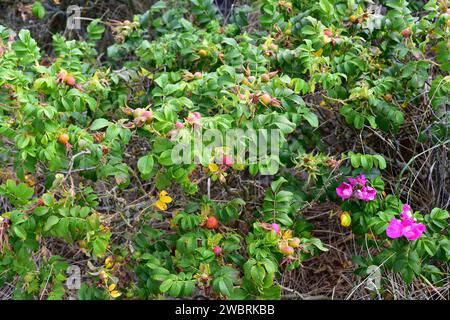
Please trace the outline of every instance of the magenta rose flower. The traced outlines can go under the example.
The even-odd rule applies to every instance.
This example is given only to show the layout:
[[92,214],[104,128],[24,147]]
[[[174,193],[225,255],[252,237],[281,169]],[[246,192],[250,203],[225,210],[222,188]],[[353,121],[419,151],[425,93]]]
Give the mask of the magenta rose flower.
[[425,225],[421,223],[416,223],[416,219],[412,215],[410,206],[406,204],[403,207],[403,211],[401,214],[401,220],[394,218],[390,220],[388,227],[386,231],[387,236],[394,239],[402,236],[406,237],[410,241],[418,239],[426,229]]
[[422,234],[425,230],[425,225],[424,225],[420,223],[412,223],[403,227],[403,236],[405,236],[408,240],[412,241],[418,239]]
[[180,129],[184,128],[184,124],[179,121],[178,120],[175,124],[178,129]]
[[401,237],[403,233],[403,226],[401,220],[394,218],[393,217],[390,221],[388,226],[386,230],[386,233],[388,237],[393,239]]
[[337,194],[343,201],[350,198],[351,197],[353,193],[353,189],[351,185],[349,183],[345,182],[344,182],[336,188],[336,192]]
[[364,174],[360,174],[362,175],[359,175],[356,179],[358,183],[362,186],[365,186],[367,182],[367,180]]
[[362,174],[355,178],[351,177],[348,177],[347,179],[352,186],[357,186],[358,184],[362,186],[363,188],[366,185],[367,181],[367,180],[364,174]]
[[375,199],[376,197],[376,193],[377,193],[375,189],[371,187],[362,187],[361,189],[356,191],[355,194],[355,196],[356,198],[367,202],[367,201],[371,201]]
[[187,122],[194,125],[198,125],[202,117],[200,113],[198,112],[192,112],[194,113],[189,113],[187,118],[186,119]]
[[275,223],[271,224],[271,229],[274,231],[276,235],[279,235],[281,231],[281,229],[279,225]]

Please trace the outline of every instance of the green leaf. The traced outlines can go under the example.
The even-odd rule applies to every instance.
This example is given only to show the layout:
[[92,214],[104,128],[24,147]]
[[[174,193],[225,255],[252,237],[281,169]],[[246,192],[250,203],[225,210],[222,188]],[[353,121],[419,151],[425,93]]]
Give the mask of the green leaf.
[[90,130],[95,131],[101,129],[110,125],[111,124],[112,124],[111,122],[105,119],[101,118],[97,119],[91,124]]
[[162,152],[158,159],[158,161],[161,165],[165,166],[169,166],[173,165],[172,156],[172,150],[167,150],[163,152]]
[[44,227],[44,231],[48,231],[61,220],[57,217],[53,215],[48,218],[46,223]]
[[32,8],[32,14],[35,18],[36,17],[41,20],[42,19],[44,18],[46,11],[44,7],[41,3],[40,1],[35,1],[35,2]]
[[283,183],[287,182],[287,180],[283,177],[281,177],[271,183],[271,188],[274,193],[278,192],[280,189]]
[[103,256],[106,251],[107,248],[109,243],[107,239],[99,238],[97,237],[93,244],[93,252],[95,255],[100,257]]
[[24,230],[22,226],[14,226],[13,229],[16,235],[23,240],[26,240],[27,236],[27,234],[25,230]]
[[373,155],[372,157],[378,161],[378,168],[381,170],[385,169],[387,167],[385,159],[380,155]]
[[161,292],[165,293],[166,292],[170,289],[174,281],[174,280],[169,278],[162,282],[159,288]]
[[182,289],[183,285],[184,284],[180,281],[174,281],[169,291],[169,294],[173,297],[178,297]]
[[372,156],[368,155],[362,155],[361,158],[361,164],[364,169],[369,170],[373,167],[373,161]]
[[439,208],[435,208],[431,211],[430,216],[432,219],[441,220],[445,220],[449,218],[450,218],[450,214],[446,211]]
[[138,160],[137,166],[140,172],[145,175],[149,174],[152,172],[154,164],[153,156],[151,155],[147,155],[142,157]]
[[37,207],[33,212],[36,216],[41,216],[45,215],[48,211],[48,208],[43,206],[39,206],[41,207]]
[[354,121],[353,123],[356,129],[362,129],[364,125],[365,119],[363,116],[359,115],[355,115]]
[[99,24],[99,20],[97,19],[95,20],[94,20],[88,25],[87,29],[89,40],[96,41],[101,39],[103,34],[105,30],[105,27],[101,24]]
[[355,168],[359,168],[361,164],[361,155],[359,154],[351,154],[350,158],[351,162],[351,165]]
[[319,3],[319,5],[322,11],[327,15],[332,15],[334,13],[334,9],[332,4],[327,0],[320,0]]
[[303,116],[308,122],[312,127],[318,127],[319,123],[319,121],[317,115],[311,112],[309,113],[303,114]]
[[231,294],[226,282],[225,281],[223,278],[220,278],[218,283],[219,289],[222,294],[226,296],[229,296]]

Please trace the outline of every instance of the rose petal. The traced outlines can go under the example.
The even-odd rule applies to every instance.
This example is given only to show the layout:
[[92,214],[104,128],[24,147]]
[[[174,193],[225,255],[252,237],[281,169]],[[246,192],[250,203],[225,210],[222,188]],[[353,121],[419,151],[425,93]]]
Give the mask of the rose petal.
[[402,236],[403,234],[403,226],[401,220],[394,218],[392,219],[391,219],[387,228],[386,231],[387,236],[394,239],[394,238],[398,238]]

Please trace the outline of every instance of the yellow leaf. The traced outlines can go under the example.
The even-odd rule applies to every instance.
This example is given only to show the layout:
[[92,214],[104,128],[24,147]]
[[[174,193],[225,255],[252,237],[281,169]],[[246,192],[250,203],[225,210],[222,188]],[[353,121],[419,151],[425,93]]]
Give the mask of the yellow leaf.
[[114,284],[109,285],[108,288],[109,291],[113,291],[116,287],[116,284],[112,283]]
[[107,257],[104,264],[108,269],[113,267],[113,260],[112,256],[108,256],[110,257]]
[[292,237],[292,230],[287,230],[283,233],[282,238],[283,239],[291,239]]
[[168,195],[167,191],[163,190],[159,193],[159,197],[167,196]]
[[214,173],[215,172],[219,171],[218,170],[218,168],[217,164],[213,163],[212,163],[208,165],[209,170]]
[[160,200],[158,200],[155,204],[155,206],[159,209],[165,211],[163,210],[167,210],[167,208],[168,208],[166,203],[165,203]]
[[161,201],[165,203],[170,203],[172,202],[172,198],[169,196],[163,196],[165,197],[161,197],[160,200]]
[[158,200],[164,203],[168,203],[172,202],[172,199],[165,190],[164,190],[160,192],[159,197],[160,199]]
[[323,49],[322,48],[320,49],[313,54],[317,57],[321,57],[323,52]]
[[121,294],[119,291],[111,291],[110,293],[111,297],[116,298],[122,295]]

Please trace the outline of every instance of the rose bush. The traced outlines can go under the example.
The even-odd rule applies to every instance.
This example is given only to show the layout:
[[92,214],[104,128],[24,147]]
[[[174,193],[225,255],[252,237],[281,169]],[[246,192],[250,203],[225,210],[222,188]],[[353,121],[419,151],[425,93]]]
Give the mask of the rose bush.
[[[259,28],[249,28],[249,7],[237,7],[228,21],[224,20],[211,0],[160,1],[131,21],[115,22],[91,21],[82,38],[70,40],[59,34],[53,35],[53,55],[46,55],[25,29],[15,35],[5,27],[0,27],[0,142],[1,160],[0,193],[3,204],[0,221],[0,286],[14,280],[14,297],[60,299],[68,295],[64,284],[71,254],[88,260],[82,288],[77,292],[79,299],[151,298],[204,296],[218,299],[281,298],[280,274],[301,267],[303,262],[329,249],[314,234],[313,225],[302,213],[317,201],[341,204],[340,224],[351,229],[360,244],[375,254],[354,257],[358,274],[365,276],[370,265],[397,272],[409,283],[421,276],[438,287],[450,257],[449,212],[435,207],[431,212],[414,213],[391,185],[386,191],[381,172],[390,164],[380,153],[345,151],[331,155],[320,135],[320,109],[336,109],[353,131],[371,130],[386,136],[400,132],[405,121],[405,108],[424,93],[436,116],[430,124],[444,146],[449,139],[442,127],[449,90],[449,15],[443,1],[430,1],[423,5],[394,0],[382,1],[379,8],[368,8],[365,1],[321,0],[317,2],[265,0],[255,2],[251,11],[259,12]],[[205,154],[188,153],[187,162],[175,162],[172,151],[189,137],[183,151],[194,150],[192,135],[211,128],[224,137],[230,130],[277,129],[279,152],[255,159],[241,158],[228,148],[215,147]],[[97,43],[109,28],[115,39],[100,60]],[[238,135],[235,139],[240,146],[265,145],[270,138],[264,134],[255,140]],[[272,176],[262,191],[254,181],[263,174]],[[202,148],[210,148],[209,141],[201,140]],[[218,189],[227,197],[214,196]],[[41,17],[38,4],[34,10]]]

